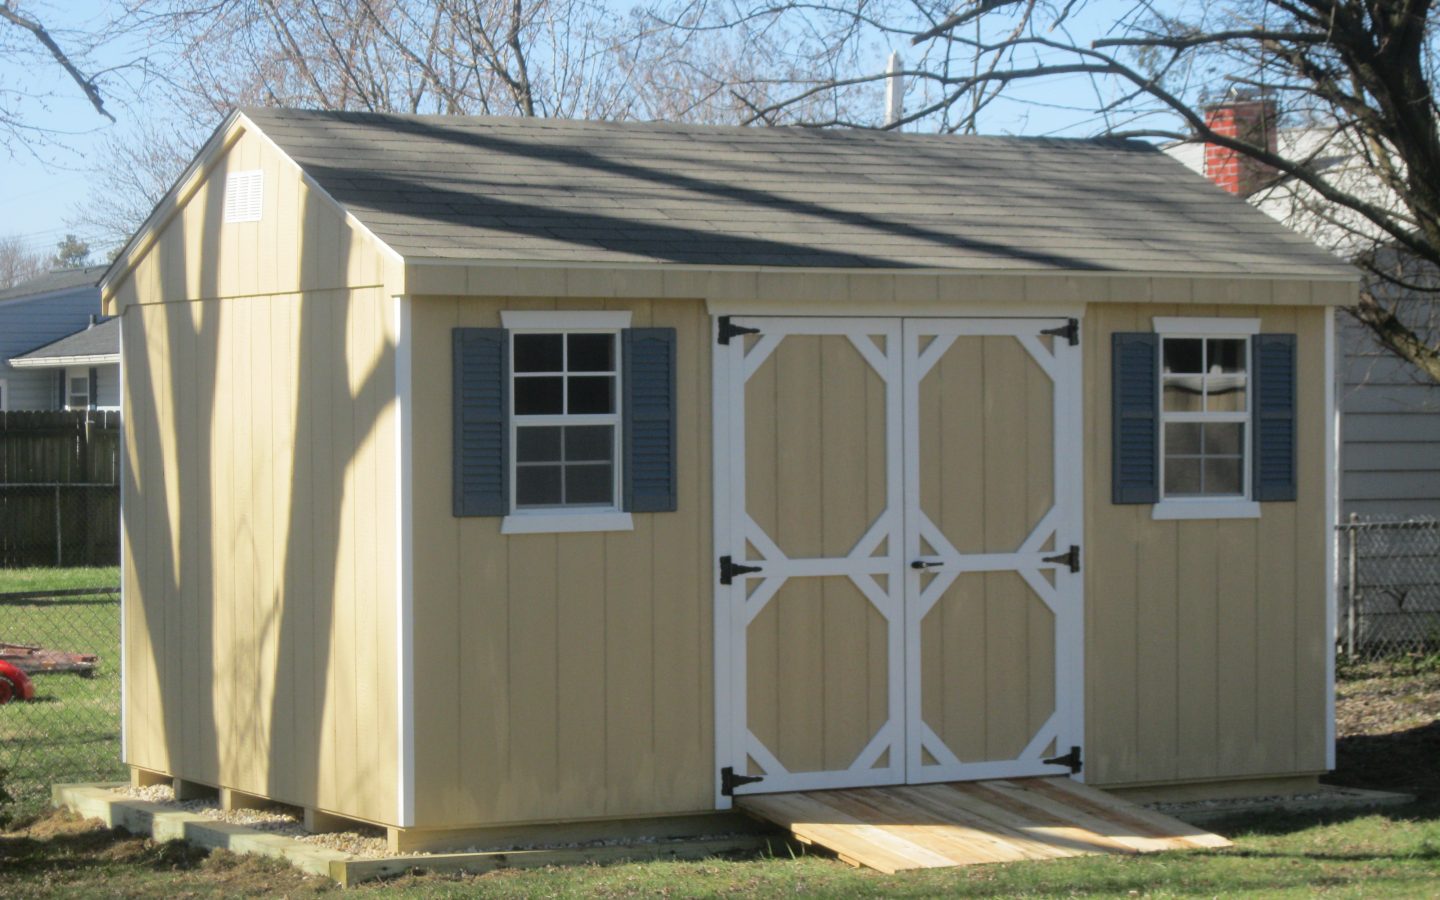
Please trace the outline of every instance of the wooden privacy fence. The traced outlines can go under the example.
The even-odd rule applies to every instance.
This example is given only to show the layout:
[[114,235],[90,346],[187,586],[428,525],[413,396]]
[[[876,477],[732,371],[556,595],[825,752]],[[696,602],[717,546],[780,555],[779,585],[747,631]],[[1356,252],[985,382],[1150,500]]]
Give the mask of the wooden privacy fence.
[[0,567],[119,565],[119,472],[120,420],[118,412],[0,412]]

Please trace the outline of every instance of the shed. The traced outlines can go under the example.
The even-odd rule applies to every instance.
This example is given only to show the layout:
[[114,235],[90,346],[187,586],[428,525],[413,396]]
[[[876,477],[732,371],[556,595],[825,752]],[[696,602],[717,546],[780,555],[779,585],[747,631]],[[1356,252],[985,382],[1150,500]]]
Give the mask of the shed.
[[673,821],[726,809],[745,793],[1069,773],[1093,785],[1276,789],[1310,783],[1333,764],[1332,541],[1334,490],[1333,306],[1353,302],[1358,278],[1348,267],[1144,143],[257,110],[230,115],[103,279],[103,299],[122,322],[124,401],[124,754],[134,770],[386,826],[396,846],[437,846],[488,830],[562,822]]

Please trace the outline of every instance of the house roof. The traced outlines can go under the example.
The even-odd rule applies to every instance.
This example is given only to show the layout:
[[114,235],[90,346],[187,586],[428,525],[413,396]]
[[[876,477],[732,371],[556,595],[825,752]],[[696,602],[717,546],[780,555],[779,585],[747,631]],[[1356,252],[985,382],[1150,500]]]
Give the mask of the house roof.
[[673,263],[708,266],[1138,272],[1236,276],[1336,278],[1354,274],[1350,267],[1147,144],[1132,141],[904,134],[872,131],[579,122],[548,119],[417,116],[251,108],[243,113],[358,221],[408,261],[547,262],[584,265]]
[[118,362],[120,349],[120,318],[111,318],[97,324],[64,337],[10,360],[11,365],[21,368],[40,368],[76,364]]
[[108,268],[107,264],[80,268],[56,269],[11,287],[0,292],[0,302],[84,287],[93,287],[97,285]]

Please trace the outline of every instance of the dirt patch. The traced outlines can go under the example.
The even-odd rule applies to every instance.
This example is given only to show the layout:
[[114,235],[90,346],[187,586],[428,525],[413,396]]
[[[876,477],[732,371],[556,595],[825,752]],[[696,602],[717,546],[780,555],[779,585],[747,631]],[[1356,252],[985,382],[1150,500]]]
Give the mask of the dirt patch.
[[1324,780],[1333,784],[1412,793],[1426,799],[1440,799],[1440,675],[1440,669],[1406,672],[1404,665],[1370,664],[1347,669],[1337,681],[1336,718],[1336,770]]

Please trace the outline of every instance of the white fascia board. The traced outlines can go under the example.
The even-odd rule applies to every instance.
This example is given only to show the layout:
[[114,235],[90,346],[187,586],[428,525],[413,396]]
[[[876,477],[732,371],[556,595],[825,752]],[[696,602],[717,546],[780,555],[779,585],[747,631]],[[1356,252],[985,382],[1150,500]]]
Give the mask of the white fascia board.
[[113,354],[82,356],[47,357],[31,359],[22,357],[9,359],[9,364],[16,369],[30,368],[61,368],[71,366],[83,366],[118,365],[120,361],[120,354]]

